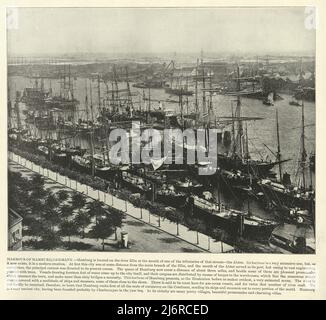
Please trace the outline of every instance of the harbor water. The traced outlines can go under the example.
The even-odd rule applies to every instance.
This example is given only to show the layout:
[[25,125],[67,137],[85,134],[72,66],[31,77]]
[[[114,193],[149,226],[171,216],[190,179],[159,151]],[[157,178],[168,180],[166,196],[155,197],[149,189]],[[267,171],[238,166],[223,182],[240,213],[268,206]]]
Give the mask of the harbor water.
[[[282,165],[282,170],[289,173],[293,182],[298,182],[301,177],[298,170],[301,153],[301,128],[302,108],[288,104],[293,98],[287,94],[280,94],[283,99],[274,102],[274,106],[265,106],[261,100],[245,98],[241,98],[241,117],[258,117],[263,119],[252,121],[246,121],[249,140],[249,149],[251,158],[275,161],[275,155],[277,151],[276,126],[276,109],[278,110],[280,141],[282,159],[291,159]],[[78,118],[86,119],[84,105],[86,93],[85,85],[87,80],[87,89],[88,101],[90,101],[89,87],[92,86],[93,93],[92,98],[93,102],[94,118],[98,115],[98,107],[97,84],[96,80],[92,81],[84,78],[78,78],[74,81],[74,97],[80,102],[78,108]],[[309,159],[309,154],[315,151],[315,102],[304,102],[305,134],[305,147]],[[165,109],[180,111],[178,103],[170,103],[165,101],[169,99],[178,100],[177,96],[170,96],[162,89],[150,89],[150,95],[152,100],[151,109],[158,109],[160,105]],[[215,94],[212,96],[214,113],[218,117],[231,117],[231,106],[235,107],[235,97]],[[20,76],[13,76],[8,78],[10,91],[11,101],[14,102],[16,90],[22,93],[25,88],[34,86],[33,79]],[[223,191],[221,200],[227,202],[232,208],[248,210],[248,199],[241,199],[230,191]],[[131,82],[130,86],[133,96],[134,106],[137,110],[141,104],[144,109],[143,96],[149,97],[149,89],[134,88]],[[274,220],[272,213],[264,209],[260,203],[250,200],[250,209],[255,215]],[[44,79],[45,90],[51,87],[54,94],[59,94],[60,87],[59,80],[53,79]],[[89,148],[89,140],[84,136],[70,141],[72,145],[77,143],[84,148]],[[184,113],[194,111],[194,96],[190,97],[184,97],[184,101],[188,99],[188,107],[184,107]],[[307,170],[308,184],[314,185],[315,176]],[[101,99],[105,99],[107,87],[101,82]],[[47,132],[33,128],[34,132],[40,137],[46,137]],[[282,231],[289,234],[294,232],[292,226],[288,231],[285,224]],[[202,99],[202,92],[199,87],[198,99],[201,105]],[[28,108],[21,102],[20,107],[21,112]],[[125,83],[119,83],[119,89],[127,88]],[[225,126],[224,130],[231,131],[231,126]],[[65,117],[69,117],[70,112],[66,112]],[[278,173],[276,166],[273,170]]]

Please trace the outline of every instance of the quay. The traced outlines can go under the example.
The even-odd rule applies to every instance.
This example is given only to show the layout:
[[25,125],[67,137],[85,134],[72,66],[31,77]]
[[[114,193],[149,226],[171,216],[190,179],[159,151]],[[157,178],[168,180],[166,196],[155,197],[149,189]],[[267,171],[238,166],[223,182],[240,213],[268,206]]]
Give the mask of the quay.
[[84,194],[88,199],[99,200],[108,206],[121,211],[125,213],[127,217],[124,222],[123,227],[118,230],[119,236],[123,230],[129,232],[129,239],[136,244],[125,251],[156,252],[158,247],[161,252],[187,252],[226,253],[235,252],[235,248],[221,241],[216,241],[210,237],[202,233],[190,230],[181,224],[177,224],[165,218],[164,219],[152,213],[148,210],[136,207],[130,202],[121,199],[108,192],[94,189],[91,187],[42,167],[12,152],[8,152],[9,160],[9,167],[14,168],[20,172],[27,169],[29,173],[36,173],[41,175],[45,178],[47,182],[52,181],[55,185],[49,184],[53,187],[59,189],[63,188]]

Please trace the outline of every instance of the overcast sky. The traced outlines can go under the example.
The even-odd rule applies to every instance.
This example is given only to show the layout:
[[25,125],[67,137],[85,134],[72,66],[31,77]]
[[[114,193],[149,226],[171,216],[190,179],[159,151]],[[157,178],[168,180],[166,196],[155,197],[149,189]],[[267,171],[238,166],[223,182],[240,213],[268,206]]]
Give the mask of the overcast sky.
[[177,8],[162,9],[126,8],[21,8],[18,13],[19,22],[18,30],[8,30],[8,46],[10,55],[31,55],[77,53],[108,53],[123,52],[127,53],[198,52],[202,49],[207,52],[252,53],[256,54],[274,52],[286,53],[291,52],[314,52],[315,44],[315,31],[305,29],[304,23],[305,15],[303,7],[286,7],[282,8],[253,8],[249,9],[241,8],[189,8],[185,9]]

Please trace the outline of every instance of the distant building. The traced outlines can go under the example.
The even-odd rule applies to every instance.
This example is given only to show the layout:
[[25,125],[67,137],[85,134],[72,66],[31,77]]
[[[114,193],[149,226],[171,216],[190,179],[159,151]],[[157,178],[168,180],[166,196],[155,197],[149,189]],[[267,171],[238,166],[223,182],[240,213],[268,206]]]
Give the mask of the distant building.
[[8,217],[8,250],[14,250],[12,251],[22,250],[22,222],[23,218],[17,213],[13,210],[9,208]]

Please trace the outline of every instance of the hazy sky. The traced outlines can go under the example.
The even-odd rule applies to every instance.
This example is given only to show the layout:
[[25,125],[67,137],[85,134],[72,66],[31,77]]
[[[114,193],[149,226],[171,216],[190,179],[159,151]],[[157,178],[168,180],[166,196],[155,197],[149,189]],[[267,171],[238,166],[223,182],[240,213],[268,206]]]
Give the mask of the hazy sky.
[[247,52],[251,53],[286,52],[314,52],[315,44],[315,31],[305,29],[304,23],[305,15],[303,7],[285,7],[283,8],[198,8],[189,8],[185,9],[177,8],[162,9],[128,8],[20,8],[18,14],[19,21],[18,30],[8,30],[8,46],[10,55],[18,55],[31,54],[35,55],[89,52],[90,53],[105,52],[109,53],[120,52],[132,53],[139,52],[147,53],[172,52],[198,52],[202,49],[207,52]]

